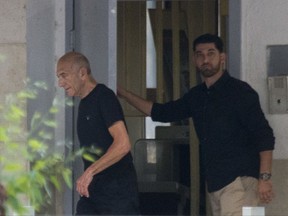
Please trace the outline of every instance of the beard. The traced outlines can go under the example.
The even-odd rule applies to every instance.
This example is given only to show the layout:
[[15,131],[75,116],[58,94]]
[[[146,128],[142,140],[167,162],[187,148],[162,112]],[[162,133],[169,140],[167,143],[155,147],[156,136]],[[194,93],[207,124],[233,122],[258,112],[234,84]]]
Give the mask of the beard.
[[219,63],[219,64],[215,66],[208,64],[204,64],[200,67],[196,67],[196,71],[200,73],[203,77],[208,78],[213,76],[219,72],[220,71],[221,63]]

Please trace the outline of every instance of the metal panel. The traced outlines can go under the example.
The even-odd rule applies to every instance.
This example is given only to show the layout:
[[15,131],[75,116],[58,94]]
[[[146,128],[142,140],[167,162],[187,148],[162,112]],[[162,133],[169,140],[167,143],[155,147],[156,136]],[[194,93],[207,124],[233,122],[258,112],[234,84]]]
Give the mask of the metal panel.
[[287,88],[288,76],[275,76],[273,77],[268,77],[268,81],[269,99],[269,113],[274,114],[284,114],[288,113],[288,92]]
[[[135,143],[134,150],[134,161],[139,181],[140,182],[158,182],[160,186],[162,182],[176,182],[188,186],[190,185],[190,177],[189,148],[189,144],[187,139],[140,139]],[[185,156],[187,160],[183,160]]]
[[[177,208],[177,215],[182,215],[187,209],[187,202],[189,207],[190,193],[190,174],[189,145],[186,139],[140,139],[135,143],[134,161],[138,177],[138,183],[140,195],[154,194],[161,195],[163,198],[173,194],[181,199],[169,204]],[[144,206],[147,201],[146,199]]]

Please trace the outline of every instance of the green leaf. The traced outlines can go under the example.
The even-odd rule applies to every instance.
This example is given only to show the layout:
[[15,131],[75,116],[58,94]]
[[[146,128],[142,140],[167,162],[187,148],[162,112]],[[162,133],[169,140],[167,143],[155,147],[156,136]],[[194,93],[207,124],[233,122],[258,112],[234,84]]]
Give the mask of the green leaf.
[[66,98],[65,100],[65,104],[68,106],[72,107],[74,104],[74,103],[70,98]]
[[70,169],[65,169],[62,174],[63,178],[65,182],[69,188],[72,188],[72,178],[71,180],[72,176],[72,173]]
[[43,121],[43,124],[47,126],[52,128],[56,128],[57,126],[57,125],[56,121],[52,120],[47,120]]
[[37,210],[41,209],[40,208],[40,204],[43,203],[43,196],[42,192],[44,192],[38,187],[34,187],[36,188],[30,188],[33,190],[30,190],[31,201],[33,205],[33,207]]
[[10,163],[5,165],[2,169],[5,173],[5,171],[8,172],[18,172],[23,170],[23,165],[19,163],[13,162],[15,163]]
[[88,153],[84,153],[82,157],[86,160],[93,162],[97,161],[96,160],[94,156]]
[[87,150],[89,151],[89,152],[97,155],[98,156],[102,155],[103,151],[101,148],[98,148],[93,146]]
[[47,148],[47,146],[46,146],[40,141],[36,139],[29,139],[28,142],[28,144],[32,151],[36,152],[45,151]]
[[31,176],[30,174],[30,179],[32,183],[33,181],[40,185],[40,186],[44,186],[46,183],[46,178],[43,174],[39,172],[35,172],[35,170],[32,171],[34,172]]
[[49,112],[53,114],[58,113],[59,109],[56,107],[54,106],[50,108]]
[[35,99],[37,95],[37,92],[30,90],[30,91],[28,90],[26,91],[22,91],[17,94],[17,97],[20,99]]
[[34,171],[43,170],[46,166],[46,162],[42,160],[37,160],[35,164],[34,164],[32,168],[33,168]]
[[50,175],[50,180],[52,183],[57,189],[58,190],[62,189],[61,188],[61,186],[57,178],[57,177],[52,175],[51,177]]
[[40,89],[48,90],[48,87],[46,83],[42,81],[38,81],[33,84]]
[[48,140],[52,140],[53,138],[53,134],[43,130],[40,130],[38,133],[39,137],[41,137],[43,139]]
[[39,112],[35,112],[33,115],[31,122],[31,127],[34,128],[36,124],[38,124],[41,117],[41,113]]
[[3,127],[0,127],[0,142],[6,142],[8,139],[7,132],[6,134],[7,129]]
[[25,115],[24,111],[20,108],[14,105],[11,105],[10,110],[11,108],[11,116],[16,119],[18,119],[24,117]]

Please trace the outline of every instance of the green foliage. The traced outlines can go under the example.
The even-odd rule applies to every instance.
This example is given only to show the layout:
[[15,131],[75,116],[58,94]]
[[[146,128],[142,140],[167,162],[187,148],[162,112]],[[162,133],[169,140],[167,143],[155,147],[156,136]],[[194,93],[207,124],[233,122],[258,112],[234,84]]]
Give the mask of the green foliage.
[[71,176],[71,170],[69,165],[76,157],[81,155],[81,152],[74,153],[70,152],[66,158],[61,151],[54,150],[55,145],[54,134],[57,127],[56,121],[54,120],[61,104],[59,100],[54,99],[53,104],[47,113],[35,112],[28,128],[27,121],[27,100],[36,100],[39,90],[48,90],[47,86],[42,82],[37,82],[33,84],[28,83],[26,89],[16,93],[7,96],[3,104],[0,105],[0,181],[4,186],[6,190],[8,198],[5,204],[6,208],[11,209],[19,214],[23,213],[23,197],[29,200],[30,204],[37,211],[44,205],[51,201],[52,195],[52,187],[60,191],[64,182],[67,186],[72,187]]

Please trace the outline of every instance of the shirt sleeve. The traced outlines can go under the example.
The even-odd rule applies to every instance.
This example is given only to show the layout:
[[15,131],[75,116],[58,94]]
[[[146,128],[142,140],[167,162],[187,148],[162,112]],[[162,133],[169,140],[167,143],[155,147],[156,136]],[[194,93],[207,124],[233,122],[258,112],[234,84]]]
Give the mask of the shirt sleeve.
[[247,127],[251,141],[256,144],[259,152],[269,150],[273,150],[275,143],[275,139],[272,128],[270,126],[261,108],[258,93],[254,90],[247,84],[243,89],[243,91],[239,92],[238,97],[238,102],[236,108],[241,123]]
[[191,109],[188,101],[188,93],[181,98],[177,100],[168,102],[163,104],[158,103],[154,103],[152,107],[151,116],[151,117],[153,121],[166,122],[173,122],[178,121],[191,117]]
[[103,119],[107,127],[108,128],[112,126],[115,122],[120,121],[118,120],[124,121],[124,117],[122,108],[118,99],[113,91],[107,88],[101,96],[101,102],[100,107]]

